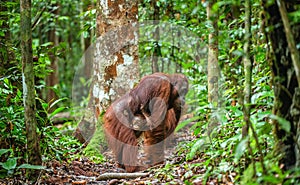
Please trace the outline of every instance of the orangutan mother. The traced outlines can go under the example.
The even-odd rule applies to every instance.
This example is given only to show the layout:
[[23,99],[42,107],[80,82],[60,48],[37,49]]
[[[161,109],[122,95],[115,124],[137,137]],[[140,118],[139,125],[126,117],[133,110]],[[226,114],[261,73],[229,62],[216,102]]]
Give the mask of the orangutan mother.
[[[145,76],[135,88],[117,100],[109,107],[104,116],[104,128],[109,147],[111,148],[120,167],[124,168],[128,172],[132,172],[139,171],[164,161],[164,141],[175,129],[178,123],[184,103],[184,98],[188,90],[188,80],[183,74],[177,74],[169,75],[161,73],[155,73],[151,75]],[[146,154],[146,161],[143,161],[144,164],[140,164],[137,159],[138,151],[138,139],[143,133],[144,137],[144,150]]]

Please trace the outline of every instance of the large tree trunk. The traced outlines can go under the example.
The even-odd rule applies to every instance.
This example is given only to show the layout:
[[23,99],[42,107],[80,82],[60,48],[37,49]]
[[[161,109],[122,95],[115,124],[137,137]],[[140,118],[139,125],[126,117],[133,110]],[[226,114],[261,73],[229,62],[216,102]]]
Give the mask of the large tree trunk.
[[97,79],[98,86],[94,85],[94,91],[93,95],[96,106],[96,110],[97,114],[104,110],[99,104],[100,103],[106,107],[117,98],[123,95],[134,86],[134,83],[138,82],[139,78],[138,61],[138,29],[136,24],[137,22],[138,8],[137,1],[112,1],[106,0],[98,2],[100,12],[98,12],[97,21],[97,36],[101,38],[97,40],[95,54],[95,72],[94,74]]
[[92,67],[93,70],[92,85],[90,93],[90,99],[88,107],[85,112],[84,118],[79,125],[76,131],[75,135],[81,138],[82,142],[88,140],[93,134],[95,127],[95,123],[102,112],[116,99],[123,95],[139,81],[138,58],[138,31],[137,24],[138,6],[137,1],[114,1],[106,0],[102,1],[98,0],[97,5],[98,14],[97,17],[97,34],[98,38],[94,48],[94,63]]
[[282,20],[284,27],[285,33],[287,40],[288,46],[291,53],[291,57],[296,78],[297,78],[298,86],[299,87],[295,88],[295,92],[293,98],[293,103],[291,107],[290,113],[293,121],[293,125],[295,129],[294,131],[295,133],[294,137],[295,147],[295,167],[299,168],[300,166],[300,90],[299,86],[300,82],[300,66],[299,53],[296,47],[295,41],[294,38],[288,18],[286,9],[285,4],[282,0],[277,0],[277,5],[278,5]]
[[[269,13],[269,26],[272,28],[268,34],[269,38],[271,42],[271,52],[273,52],[274,56],[272,63],[273,80],[275,99],[273,113],[277,116],[286,119],[290,124],[283,127],[281,125],[287,123],[280,123],[279,119],[274,120],[275,129],[275,133],[278,140],[277,141],[276,150],[279,154],[283,154],[281,161],[284,165],[284,169],[289,169],[293,167],[296,163],[295,148],[297,145],[292,137],[299,132],[297,127],[295,127],[292,123],[294,119],[299,120],[298,118],[290,114],[291,106],[293,103],[293,97],[295,93],[295,90],[298,86],[298,84],[293,65],[291,58],[291,54],[288,47],[287,38],[286,38],[282,21],[280,14],[279,9],[276,3],[270,6],[267,6],[267,1],[265,0],[263,2],[265,10]],[[299,43],[300,39],[299,32],[300,34],[300,25],[294,24],[292,28],[296,41]],[[296,3],[291,1],[285,4],[290,8],[286,11],[293,11],[293,8]],[[285,128],[290,127],[290,131]]]
[[[21,41],[22,63],[23,89],[23,93],[25,114],[26,134],[27,138],[27,142],[28,164],[34,164],[39,165],[42,163],[40,151],[39,141],[37,133],[36,109],[35,100],[34,74],[33,66],[32,47],[31,21],[31,0],[21,0],[20,2],[21,26],[20,24],[21,30]],[[36,178],[39,174],[30,172],[29,175]]]

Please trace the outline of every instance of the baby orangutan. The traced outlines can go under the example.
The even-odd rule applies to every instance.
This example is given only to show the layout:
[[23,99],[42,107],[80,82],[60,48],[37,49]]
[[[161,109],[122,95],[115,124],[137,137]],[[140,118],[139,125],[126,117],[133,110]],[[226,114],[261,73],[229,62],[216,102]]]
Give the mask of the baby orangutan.
[[[182,108],[185,102],[185,96],[188,91],[188,80],[183,74],[177,74],[169,75],[161,73],[154,73],[154,74],[143,77],[137,86],[129,92],[111,104],[104,116],[104,129],[108,143],[108,145],[112,150],[120,167],[124,168],[128,172],[136,172],[160,163],[164,162],[164,141],[175,129],[180,119]],[[146,154],[146,161],[143,161],[144,164],[140,164],[137,159],[138,151],[138,138],[143,134],[144,138],[144,150]]]

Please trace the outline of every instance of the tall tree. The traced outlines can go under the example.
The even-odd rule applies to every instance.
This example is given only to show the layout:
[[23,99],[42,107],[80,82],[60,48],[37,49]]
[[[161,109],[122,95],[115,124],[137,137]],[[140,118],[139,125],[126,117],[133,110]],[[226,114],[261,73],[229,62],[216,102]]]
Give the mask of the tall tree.
[[300,167],[300,119],[300,112],[299,114],[300,108],[300,87],[299,89],[300,81],[300,65],[299,52],[297,49],[294,38],[288,18],[287,13],[285,2],[281,0],[276,0],[282,20],[286,37],[289,50],[291,54],[291,58],[296,78],[298,83],[298,87],[295,88],[295,92],[293,96],[293,102],[291,106],[291,110],[290,113],[293,119],[293,123],[292,123],[295,129],[294,141],[295,148],[294,146],[295,158],[295,165],[296,167]]
[[[102,102],[102,105],[106,106],[108,105],[117,98],[126,93],[129,89],[133,87],[134,83],[138,81],[139,72],[138,69],[138,34],[137,25],[138,5],[136,0],[132,1],[116,1],[112,2],[108,0],[103,1],[98,1],[99,9],[97,17],[97,36],[100,37],[97,41],[96,48],[100,48],[95,51],[95,68],[100,70],[96,75],[101,82],[101,86],[94,86],[94,90],[97,89],[104,95],[99,96],[99,94],[92,94],[96,102]],[[97,112],[102,109],[98,106]],[[97,47],[99,44],[102,47]],[[115,48],[111,48],[112,45]]]
[[[276,2],[270,5],[267,0],[263,0],[263,5],[264,9],[269,15],[268,24],[271,29],[269,29],[268,36],[271,43],[271,51],[274,55],[274,58],[271,58],[272,62],[273,80],[275,100],[273,112],[276,116],[274,122],[277,141],[276,151],[283,156],[281,160],[286,170],[294,167],[296,163],[296,153],[298,145],[294,139],[294,137],[299,135],[298,125],[294,125],[293,123],[299,122],[299,108],[297,108],[298,104],[293,98],[299,94],[295,91],[299,86],[291,55],[291,51],[289,47],[284,27],[280,13],[278,4]],[[293,23],[291,27],[292,33],[295,37],[296,44],[300,42],[300,27],[299,23]],[[295,8],[298,3],[295,1],[285,1],[287,9],[287,12],[291,12],[295,11]],[[287,121],[281,121],[283,117]],[[299,53],[299,50],[295,51]]]
[[[250,127],[252,132],[258,149],[259,157],[263,171],[264,175],[266,172],[265,166],[263,160],[263,156],[259,142],[257,134],[252,124],[250,119],[251,107],[251,98],[252,80],[252,76],[253,58],[250,51],[251,51],[252,40],[251,25],[251,0],[246,0],[245,3],[245,27],[244,48],[244,55],[243,59],[244,63],[244,72],[245,76],[244,89],[244,100],[243,104],[244,120],[245,123],[242,130],[242,137],[244,138],[248,135],[248,131]],[[248,141],[248,145],[249,151],[250,154],[253,155],[252,149],[250,143],[250,141]],[[254,159],[255,157],[256,156],[252,156],[252,161],[253,165],[255,163]]]
[[86,136],[91,137],[95,123],[99,115],[117,98],[123,95],[137,83],[139,79],[138,60],[138,30],[137,25],[138,9],[138,5],[136,0],[130,1],[123,1],[97,0],[97,23],[96,34],[98,38],[94,47],[94,62],[92,66],[93,74],[92,84],[89,104],[83,119],[79,125],[75,134],[78,138],[82,136],[87,140]]
[[[33,66],[32,45],[31,18],[31,0],[20,0],[20,12],[21,20],[20,24],[21,30],[21,41],[22,63],[23,89],[23,94],[25,114],[26,133],[27,139],[27,145],[28,163],[33,164],[42,164],[39,142],[37,131],[36,110],[35,97],[34,74]],[[30,176],[35,176],[39,174],[33,173],[29,173]]]
[[[208,46],[208,62],[207,67],[208,75],[207,73],[208,85],[208,100],[211,105],[212,111],[214,112],[216,111],[218,107],[219,97],[219,92],[218,94],[219,88],[218,84],[219,80],[219,74],[220,74],[218,62],[218,13],[216,9],[213,9],[213,5],[218,1],[215,0],[210,0],[208,1],[207,10],[207,18],[210,25],[209,24]],[[208,132],[209,137],[211,132],[217,124],[217,120],[215,114],[213,113],[211,117]]]
[[282,19],[286,36],[289,49],[291,53],[291,57],[293,64],[293,66],[295,70],[295,74],[297,78],[298,84],[300,84],[300,62],[299,53],[297,50],[297,49],[294,38],[288,18],[287,11],[286,12],[285,2],[281,0],[276,0]]
[[244,125],[242,134],[244,138],[248,133],[249,125],[251,124],[250,121],[251,95],[252,75],[252,71],[253,59],[250,54],[251,38],[251,9],[250,0],[246,0],[245,3],[245,31],[244,52],[244,58],[243,56],[244,66],[245,79],[244,86],[245,84],[244,91],[244,119],[245,125]]
[[5,0],[0,3],[0,12],[1,12],[0,16],[0,20],[2,20],[0,27],[1,28],[0,35],[0,59],[1,63],[0,64],[0,74],[4,74],[5,71],[12,66],[11,62],[15,61],[14,53],[13,52],[11,48],[12,48],[10,41],[10,31],[8,21],[8,17],[7,15],[9,10],[8,9],[8,3],[10,3],[6,0]]
[[49,58],[51,62],[50,67],[52,71],[46,78],[46,85],[48,88],[46,94],[46,98],[47,102],[52,102],[56,100],[57,98],[55,91],[52,88],[59,83],[58,70],[58,60],[56,56],[56,53],[54,48],[58,45],[59,41],[59,38],[56,32],[58,32],[56,30],[57,16],[59,12],[59,7],[58,3],[54,3],[56,4],[52,4],[51,6],[53,17],[51,20],[51,23],[48,25],[52,25],[49,30],[47,34],[48,34],[48,42],[52,42],[52,46],[49,53]]
[[210,0],[208,1],[207,10],[207,18],[209,22],[210,26],[209,26],[208,47],[208,64],[207,68],[208,72],[208,101],[215,107],[219,106],[218,105],[218,85],[219,75],[218,54],[218,13],[217,11],[213,9],[213,6],[216,2],[216,0]]
[[159,42],[160,36],[159,31],[159,27],[157,26],[159,22],[159,18],[160,8],[157,4],[157,0],[152,0],[151,2],[154,10],[153,13],[153,24],[156,25],[154,35],[154,48],[151,61],[152,63],[152,73],[159,72],[158,61],[160,54],[160,49]]

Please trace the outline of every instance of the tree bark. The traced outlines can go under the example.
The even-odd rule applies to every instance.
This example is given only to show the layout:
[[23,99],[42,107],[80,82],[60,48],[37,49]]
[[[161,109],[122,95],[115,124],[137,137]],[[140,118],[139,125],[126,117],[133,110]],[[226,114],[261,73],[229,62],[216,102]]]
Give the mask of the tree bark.
[[208,85],[208,101],[210,104],[212,111],[210,122],[207,129],[208,135],[210,139],[211,137],[211,133],[213,130],[218,124],[218,120],[217,120],[215,112],[217,111],[219,104],[218,106],[219,97],[218,93],[219,89],[218,85],[219,79],[219,74],[220,74],[218,62],[218,12],[213,11],[212,7],[216,2],[216,0],[210,0],[212,1],[208,1],[207,10],[207,18],[209,22],[210,26],[209,25],[208,46],[208,62],[207,67],[208,75],[207,73]]
[[0,44],[1,48],[0,57],[0,74],[5,74],[6,70],[13,66],[12,63],[15,62],[15,57],[14,52],[10,49],[12,48],[11,44],[10,35],[10,29],[8,23],[8,18],[7,14],[9,10],[8,11],[7,4],[7,0],[5,0],[0,3],[0,12],[1,12],[0,16],[0,20],[4,20],[3,21],[0,27],[2,29],[0,30],[4,32],[4,35],[0,35]]
[[288,18],[286,9],[285,4],[282,0],[277,0],[277,5],[278,5],[282,20],[283,23],[286,36],[289,49],[291,53],[291,56],[297,79],[299,85],[300,83],[300,66],[299,53],[296,46],[293,34],[292,33],[290,25]]
[[295,128],[294,144],[295,162],[295,167],[300,167],[300,108],[300,97],[299,99],[300,93],[300,87],[299,89],[300,79],[300,69],[299,52],[296,47],[295,41],[294,38],[288,18],[285,3],[281,0],[276,0],[279,10],[283,24],[286,37],[289,50],[291,53],[291,58],[295,72],[295,75],[297,79],[298,85],[298,87],[295,88],[295,92],[293,96],[292,105],[290,110],[290,114],[292,118],[294,128]]
[[218,24],[217,26],[218,20],[218,14],[217,12],[213,12],[212,7],[216,2],[216,0],[212,0],[208,2],[207,11],[207,18],[210,24],[209,34],[208,39],[209,44],[208,45],[208,64],[207,68],[208,72],[208,100],[214,107],[218,107],[218,85],[219,75],[218,54]]
[[[153,54],[151,58],[152,58],[152,73],[159,72],[158,61],[158,60],[160,56],[160,51],[159,40],[160,38],[159,27],[157,27],[155,28],[154,37],[154,45]],[[152,0],[152,5],[154,9],[153,16],[153,26],[158,25],[159,21],[159,10],[160,10],[158,6],[157,5],[157,0]]]
[[245,125],[243,126],[242,133],[242,137],[244,138],[248,135],[248,131],[251,123],[250,122],[251,101],[251,95],[252,77],[252,73],[253,59],[250,54],[251,38],[252,37],[251,32],[251,12],[250,1],[246,0],[245,5],[245,34],[244,41],[245,39],[244,46],[244,55],[243,59],[244,63],[244,72],[245,76],[244,89],[244,104],[243,102],[244,108],[243,106],[244,114],[244,119]]
[[[39,165],[42,163],[40,151],[39,141],[37,133],[36,109],[35,100],[34,74],[33,66],[32,47],[31,21],[31,0],[21,0],[20,3],[21,31],[21,41],[22,63],[23,90],[24,107],[25,111],[25,121],[26,129],[27,145],[28,163],[31,164]],[[37,177],[38,174],[33,172],[32,170],[29,170],[29,176],[33,177]]]
[[[259,158],[263,170],[263,174],[266,174],[266,168],[265,168],[263,155],[257,134],[252,124],[250,119],[251,107],[251,98],[252,80],[252,76],[253,58],[250,53],[252,43],[251,38],[252,38],[251,27],[251,2],[250,0],[246,0],[245,3],[245,34],[244,41],[245,39],[244,46],[244,58],[243,56],[244,66],[245,79],[244,86],[244,101],[243,105],[244,117],[244,121],[245,123],[242,130],[242,136],[244,139],[247,135],[248,137],[248,131],[250,127],[258,149]],[[253,152],[250,143],[249,139],[248,142],[249,154],[253,155]],[[252,163],[255,163],[254,159],[255,157],[256,156],[252,156]]]
[[88,107],[86,108],[84,117],[79,124],[75,133],[75,137],[82,137],[86,140],[92,136],[94,132],[96,122],[98,118],[114,100],[122,96],[139,81],[138,56],[138,30],[137,25],[138,5],[136,0],[132,1],[113,1],[105,0],[103,1],[97,0],[97,28],[96,33],[98,37],[94,49],[94,62],[92,68],[93,72],[92,85],[90,92],[90,99]]
[[[52,71],[46,78],[46,84],[47,88],[46,93],[46,100],[48,103],[53,102],[57,99],[57,96],[55,92],[52,88],[59,83],[58,70],[58,63],[57,59],[56,54],[54,51],[53,47],[57,46],[59,44],[58,37],[55,32],[56,32],[55,25],[48,33],[48,41],[53,43],[51,50],[50,48],[49,57],[49,58],[51,62],[50,67]],[[52,13],[55,15],[57,15],[59,10],[58,8]],[[54,110],[55,106],[48,111],[51,112]],[[54,23],[56,22],[56,18],[52,18],[54,19]],[[59,6],[56,4],[52,5],[55,6]]]
[[[298,86],[297,78],[295,72],[291,56],[291,52],[288,46],[286,35],[284,31],[284,26],[280,14],[279,8],[277,4],[268,5],[267,1],[263,0],[263,5],[264,9],[269,15],[268,24],[272,29],[269,30],[268,35],[271,45],[271,52],[274,56],[274,58],[271,58],[272,62],[273,79],[275,100],[274,103],[273,114],[279,117],[286,119],[289,123],[290,130],[286,130],[280,125],[279,121],[273,120],[275,129],[274,130],[277,139],[275,151],[283,156],[280,161],[284,166],[284,170],[290,169],[294,167],[296,163],[296,159],[295,150],[296,145],[295,141],[293,137],[297,134],[298,130],[296,125],[292,124],[293,120],[297,120],[297,116],[291,114],[290,110],[293,110],[292,104],[297,105],[296,102],[293,102],[293,96],[295,96],[295,91]],[[300,30],[300,26],[296,24],[290,29],[294,31],[291,33],[295,36],[296,42],[300,42],[300,38],[299,34]],[[289,1],[285,3],[289,8],[286,12],[294,11],[294,6],[298,3],[293,1]]]
[[[98,93],[94,93],[95,102],[101,102],[104,107],[108,106],[112,101],[126,93],[129,89],[133,87],[134,83],[138,81],[139,74],[138,67],[138,32],[136,24],[137,22],[138,8],[136,0],[132,1],[112,1],[106,0],[104,1],[98,1],[97,30],[97,36],[101,38],[96,42],[96,48],[101,48],[95,51],[95,61],[94,65],[96,74],[95,75],[100,85],[96,87],[94,85],[94,92],[100,90],[102,95],[100,97]],[[97,105],[97,112],[100,113],[103,109]],[[105,46],[108,49],[107,54],[103,53]],[[104,37],[104,41],[100,39]],[[116,48],[109,49],[114,46]]]

